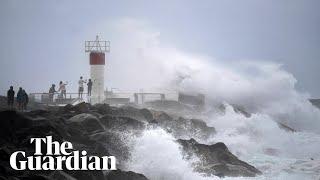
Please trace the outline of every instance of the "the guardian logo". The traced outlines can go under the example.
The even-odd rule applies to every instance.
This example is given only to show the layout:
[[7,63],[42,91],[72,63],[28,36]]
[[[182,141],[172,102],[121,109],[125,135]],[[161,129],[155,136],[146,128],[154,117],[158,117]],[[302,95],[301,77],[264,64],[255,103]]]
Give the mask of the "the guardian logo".
[[[73,151],[73,146],[71,142],[66,142],[60,143],[56,141],[52,141],[52,136],[48,136],[45,138],[31,138],[30,143],[34,142],[35,146],[35,152],[33,156],[26,157],[26,153],[23,151],[17,151],[13,153],[10,157],[10,164],[13,169],[18,170],[63,170],[64,167],[68,170],[116,170],[116,158],[113,156],[105,156],[101,157],[95,156],[87,156],[87,151]],[[46,154],[43,154],[42,150],[45,148],[42,146],[46,146]]]

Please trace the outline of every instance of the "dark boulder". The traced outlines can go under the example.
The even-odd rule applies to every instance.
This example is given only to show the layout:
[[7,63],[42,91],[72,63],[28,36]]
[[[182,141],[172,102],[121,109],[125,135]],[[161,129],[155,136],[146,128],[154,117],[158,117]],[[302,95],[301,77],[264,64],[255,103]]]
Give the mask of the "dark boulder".
[[153,120],[153,114],[150,112],[151,111],[145,108],[144,108],[140,110],[140,112],[147,121],[150,122]]
[[52,179],[46,176],[42,175],[37,175],[33,174],[35,175],[31,175],[19,177],[20,180],[52,180]]
[[314,106],[320,109],[320,99],[309,99],[309,100],[313,106]]
[[69,174],[77,180],[105,180],[105,177],[102,171],[68,171]]
[[91,132],[100,131],[104,130],[104,128],[101,124],[98,118],[91,114],[83,113],[81,114],[79,114],[72,117],[68,120],[67,121],[68,125],[72,127],[70,128],[77,128],[83,131],[84,132],[90,133]]
[[277,122],[278,126],[282,129],[288,132],[292,132],[292,133],[296,132],[296,130],[292,128],[287,125],[286,125],[283,123]]
[[51,179],[64,180],[76,180],[75,178],[63,171],[54,171],[50,176]]
[[262,173],[259,170],[245,162],[240,160],[234,155],[229,151],[225,144],[220,142],[212,145],[207,145],[199,143],[193,139],[187,140],[182,140],[180,139],[176,141],[182,146],[183,155],[186,159],[190,159],[193,157],[198,157],[200,161],[193,163],[195,171],[209,175],[214,175],[222,177],[225,176],[238,177],[240,176],[253,177]]
[[64,106],[59,109],[60,112],[65,113],[71,112],[71,113],[73,112],[78,114],[81,113],[86,113],[90,111],[91,105],[88,103],[82,102],[78,104],[73,106],[74,105],[68,104]]
[[151,122],[154,123],[171,133],[178,139],[183,138],[183,139],[188,138],[206,139],[207,138],[214,135],[216,131],[214,127],[209,127],[204,121],[197,119],[187,119],[180,117],[176,119],[174,119],[170,116],[167,114],[163,112],[158,112],[154,114],[154,121]]
[[32,120],[15,111],[1,111],[0,114],[1,123],[0,130],[0,135],[1,141],[5,140],[9,140],[13,138],[11,137],[14,136],[16,131],[19,131],[23,129],[30,128],[32,125]]
[[[127,142],[124,136],[124,135],[121,134],[113,131],[103,131],[105,132],[101,132],[90,135],[90,137],[91,139],[101,143],[103,145],[102,147],[108,151],[111,154],[116,157],[117,157],[117,163],[121,164],[129,159],[130,155],[130,150],[127,144]],[[103,149],[97,149],[96,152],[99,151],[103,151]],[[104,157],[106,155],[105,153]]]
[[145,128],[145,124],[142,122],[138,120],[128,117],[123,117],[106,115],[100,118],[100,122],[104,125],[106,129],[111,130],[121,131],[142,130]]
[[115,171],[110,171],[106,176],[107,180],[148,180],[144,175],[130,171],[124,172],[126,171],[117,170]]
[[111,114],[112,112],[112,108],[108,105],[110,104],[96,104],[92,106],[92,110],[97,112],[101,114]]

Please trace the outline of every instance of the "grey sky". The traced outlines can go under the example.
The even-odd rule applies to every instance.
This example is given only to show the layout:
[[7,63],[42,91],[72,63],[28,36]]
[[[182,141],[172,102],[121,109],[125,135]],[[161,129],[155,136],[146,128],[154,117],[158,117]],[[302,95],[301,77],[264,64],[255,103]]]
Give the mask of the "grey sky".
[[[31,0],[0,0],[0,21],[1,25],[0,32],[0,93],[4,94],[11,82],[16,86],[24,86],[30,91],[37,89],[41,91],[46,91],[53,80],[57,81],[61,79],[74,80],[78,79],[80,73],[75,73],[72,69],[75,63],[81,64],[75,72],[82,72],[87,71],[87,56],[83,51],[83,41],[94,39],[96,33],[108,30],[108,22],[127,17],[142,20],[149,23],[152,28],[161,33],[161,41],[168,44],[172,44],[176,47],[185,51],[211,56],[222,61],[265,60],[282,63],[285,69],[292,73],[298,81],[298,89],[309,92],[313,97],[320,97],[320,84],[317,80],[320,75],[319,69],[320,65],[320,1],[314,0],[252,0],[232,1],[228,0],[218,1],[213,0],[161,1],[151,1],[145,0],[129,1],[65,1],[59,0],[53,1]],[[101,23],[105,24],[106,29],[99,29]],[[107,34],[111,40],[116,41],[112,34]]]

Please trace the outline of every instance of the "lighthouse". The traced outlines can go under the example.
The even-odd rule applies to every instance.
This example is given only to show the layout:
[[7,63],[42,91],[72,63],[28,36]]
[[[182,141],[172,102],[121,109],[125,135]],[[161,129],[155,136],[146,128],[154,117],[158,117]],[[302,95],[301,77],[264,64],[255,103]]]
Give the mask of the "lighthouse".
[[99,36],[96,36],[96,40],[94,41],[85,41],[85,52],[89,53],[90,75],[92,83],[92,87],[91,96],[87,97],[92,104],[101,103],[105,100],[104,90],[105,90],[104,82],[105,60],[105,53],[111,52],[110,51],[110,42],[108,41],[103,41],[99,40]]

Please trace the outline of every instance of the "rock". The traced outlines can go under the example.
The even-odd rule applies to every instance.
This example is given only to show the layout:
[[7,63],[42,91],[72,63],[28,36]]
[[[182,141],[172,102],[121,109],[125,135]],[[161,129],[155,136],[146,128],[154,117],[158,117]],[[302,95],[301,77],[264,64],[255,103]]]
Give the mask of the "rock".
[[[96,141],[101,142],[105,150],[106,148],[108,152],[114,156],[117,157],[117,162],[121,163],[128,160],[130,157],[130,150],[127,144],[127,142],[122,135],[116,132],[108,131],[103,131],[105,132],[101,132],[90,135],[90,138]],[[94,150],[97,152],[98,150]],[[100,150],[101,152],[103,149]]]
[[[241,114],[248,118],[252,117],[251,116],[251,113],[247,112],[243,106],[238,105],[234,104],[230,104],[230,105],[236,113]],[[218,109],[224,113],[225,113],[226,107],[224,104],[220,104],[217,109]]]
[[49,110],[41,109],[35,109],[37,110],[32,110],[28,112],[24,113],[27,115],[32,116],[45,116],[51,113]]
[[64,106],[59,109],[62,112],[74,112],[78,114],[81,113],[88,113],[90,110],[91,105],[87,103],[83,102],[80,103],[74,106],[70,104],[68,104]]
[[199,112],[197,109],[174,100],[156,100],[154,101],[146,102],[145,105],[145,107],[151,108],[160,111],[165,111],[170,113],[179,114],[179,115],[193,113],[193,114]]
[[84,113],[89,112],[90,106],[92,106],[88,103],[83,102],[78,104],[74,106],[73,105],[73,110],[80,113]]
[[193,163],[195,171],[209,175],[214,175],[222,177],[225,176],[238,177],[240,176],[253,177],[262,173],[259,170],[245,162],[240,160],[234,155],[229,151],[225,144],[220,142],[212,145],[207,145],[199,143],[193,139],[187,140],[182,140],[180,139],[176,141],[182,146],[182,150],[186,159],[190,159],[195,156],[199,158],[199,161]]
[[68,171],[69,174],[73,177],[78,180],[105,180],[105,177],[102,171]]
[[1,138],[0,142],[2,142],[4,140],[11,140],[13,135],[16,133],[14,132],[24,129],[29,128],[32,126],[32,122],[29,118],[25,117],[19,113],[15,111],[1,111],[0,114],[1,123],[0,130],[0,138]]
[[311,104],[320,109],[320,99],[310,99],[308,100],[312,103]]
[[282,129],[283,129],[288,132],[293,132],[291,133],[296,132],[296,130],[282,123],[278,122],[277,121],[278,126]]
[[147,121],[150,122],[153,120],[153,115],[148,109],[144,108],[140,110],[140,112]]
[[66,173],[62,171],[54,171],[50,176],[51,179],[64,180],[77,180],[77,179]]
[[144,129],[145,127],[144,123],[135,119],[127,117],[120,117],[114,116],[106,115],[101,118],[100,117],[100,122],[104,125],[106,129],[120,131],[125,131],[138,130],[140,131]]
[[52,180],[50,178],[42,175],[27,175],[29,176],[24,176],[18,178],[21,180]]
[[214,127],[209,127],[204,121],[196,119],[187,119],[180,117],[178,119],[174,119],[167,114],[163,112],[161,113],[155,113],[154,116],[154,121],[151,122],[154,123],[171,133],[178,139],[192,138],[203,139],[209,138],[209,137],[214,135],[216,131]]
[[216,132],[215,128],[207,126],[207,124],[203,121],[199,119],[190,119],[190,124],[189,128],[191,131],[191,133],[196,135],[196,137],[199,136],[203,138],[208,138],[210,136],[215,134]]
[[6,147],[4,146],[0,148],[0,160],[5,161],[9,161],[10,157],[10,150]]
[[71,111],[73,111],[73,105],[69,104],[66,105],[60,108],[60,112],[61,111],[69,112],[68,111],[70,112]]
[[[13,171],[9,164],[9,156],[14,152],[20,150],[25,151],[27,156],[34,154],[34,144],[30,144],[30,137],[38,137],[53,136],[53,140],[60,142],[66,141],[70,141],[73,145],[74,150],[86,150],[88,155],[105,156],[115,155],[120,160],[123,156],[123,160],[129,160],[129,149],[126,145],[127,141],[123,140],[123,133],[119,132],[135,130],[142,131],[145,127],[145,123],[132,118],[117,116],[110,118],[105,114],[101,121],[98,117],[102,115],[98,112],[107,113],[113,113],[118,114],[125,109],[113,108],[108,109],[108,106],[100,106],[100,110],[91,107],[84,104],[77,106],[68,105],[62,108],[53,108],[45,110],[36,110],[24,113],[20,113],[13,111],[4,111],[0,112],[0,118],[2,122],[0,129],[0,140],[1,144],[0,149],[0,175],[6,179],[30,179],[49,180],[57,179],[104,180],[106,178],[102,171],[44,171],[46,172],[38,171]],[[121,172],[122,173],[110,175],[110,179],[118,177],[123,178],[137,179],[137,177],[145,177],[132,172]],[[42,146],[42,151],[46,152],[46,146]],[[135,109],[136,112],[142,116],[139,110]],[[105,126],[109,128],[108,131],[104,129]],[[80,112],[88,111],[88,113],[80,113]],[[112,150],[112,155],[108,152]]]
[[83,131],[88,133],[96,131],[100,131],[104,130],[104,128],[101,124],[98,118],[90,114],[84,113],[82,113],[74,116],[67,121],[71,127],[72,126],[74,128],[78,128]]
[[233,104],[230,106],[232,106],[234,111],[237,113],[239,113],[243,115],[248,118],[252,117],[251,116],[251,113],[247,112],[244,107],[237,105]]
[[[6,168],[1,165],[0,166],[0,177],[8,177],[7,176],[7,172]],[[1,178],[0,179],[1,180]]]
[[148,180],[144,175],[130,171],[124,172],[126,171],[117,170],[115,171],[110,171],[106,176],[107,180]]
[[96,104],[92,106],[92,109],[97,111],[98,113],[103,114],[108,114],[112,113],[112,108],[107,104]]

